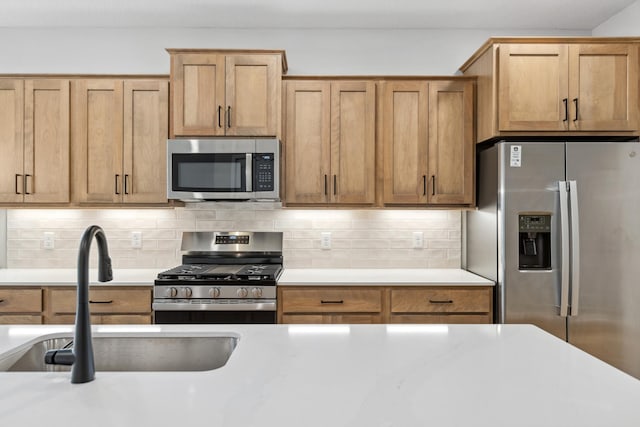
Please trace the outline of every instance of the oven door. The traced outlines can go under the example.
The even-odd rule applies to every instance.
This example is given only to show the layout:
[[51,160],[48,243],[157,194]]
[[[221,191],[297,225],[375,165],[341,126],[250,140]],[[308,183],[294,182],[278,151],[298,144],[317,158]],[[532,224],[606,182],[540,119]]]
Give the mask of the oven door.
[[154,324],[276,324],[276,300],[249,300],[245,301],[231,300],[208,300],[174,301],[153,300]]

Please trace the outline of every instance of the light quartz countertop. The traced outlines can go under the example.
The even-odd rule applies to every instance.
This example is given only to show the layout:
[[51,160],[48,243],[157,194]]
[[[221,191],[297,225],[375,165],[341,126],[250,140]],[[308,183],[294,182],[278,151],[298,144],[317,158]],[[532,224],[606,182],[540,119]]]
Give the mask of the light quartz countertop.
[[[53,286],[57,285],[64,286],[75,286],[77,282],[77,269],[0,269],[0,285],[43,286]],[[89,273],[90,284],[111,285],[152,286],[159,272],[167,269],[113,269],[113,281],[104,283],[98,281],[98,269],[91,269]]]
[[458,286],[493,286],[494,282],[464,270],[460,269],[290,269],[286,268],[278,281],[278,286],[324,286],[358,286],[375,285],[424,286],[435,285]]
[[[424,286],[435,285],[458,286],[494,286],[493,282],[464,270],[460,269],[293,269],[285,268],[277,284],[281,286],[323,286],[355,286],[378,285]],[[0,269],[0,286],[15,285],[31,285],[35,286],[56,285],[62,285],[66,286],[75,285],[77,281],[77,271],[73,269]],[[168,269],[113,269],[113,281],[106,283],[97,282],[97,269],[92,269],[89,276],[91,284],[114,285],[151,286],[159,273]]]
[[[94,335],[181,336],[238,335],[239,343],[225,367],[205,372],[97,372],[95,381],[84,384],[70,384],[70,372],[30,373],[0,372],[0,426],[121,426],[327,427],[517,426],[637,427],[640,423],[640,381],[618,370],[535,327],[527,325],[200,325],[100,326],[94,326]],[[0,362],[42,336],[70,334],[72,327],[50,326],[0,326]]]

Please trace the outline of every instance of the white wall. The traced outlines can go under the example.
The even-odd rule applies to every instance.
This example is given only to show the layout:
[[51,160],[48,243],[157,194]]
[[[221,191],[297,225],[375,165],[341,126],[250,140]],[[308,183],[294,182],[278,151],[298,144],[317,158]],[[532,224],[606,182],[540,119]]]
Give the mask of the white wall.
[[119,29],[115,28],[0,28],[0,73],[163,74],[169,74],[169,58],[164,49],[168,47],[249,48],[286,49],[291,75],[334,74],[391,75],[452,75],[488,37],[499,35],[591,35],[587,32],[563,31],[548,32],[501,29],[492,30],[336,30],[302,29],[280,30],[252,30],[156,28]]
[[640,36],[640,0],[638,0],[594,29],[591,34],[594,36],[608,37],[611,36]]

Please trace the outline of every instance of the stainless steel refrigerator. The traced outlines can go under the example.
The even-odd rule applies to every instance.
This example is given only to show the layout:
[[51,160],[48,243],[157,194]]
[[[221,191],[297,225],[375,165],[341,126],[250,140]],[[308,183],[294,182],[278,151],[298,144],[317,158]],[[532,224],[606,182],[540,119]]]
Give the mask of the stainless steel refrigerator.
[[466,256],[464,263],[468,270],[496,282],[496,314],[498,323],[526,323],[536,325],[635,377],[640,378],[640,144],[636,142],[502,142],[478,153],[478,210],[467,212],[465,224]]

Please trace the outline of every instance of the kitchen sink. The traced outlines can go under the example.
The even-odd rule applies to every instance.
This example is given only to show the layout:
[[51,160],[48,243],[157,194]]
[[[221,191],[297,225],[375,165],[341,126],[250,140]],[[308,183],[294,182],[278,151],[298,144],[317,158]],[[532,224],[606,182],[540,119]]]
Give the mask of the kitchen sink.
[[[205,371],[217,369],[225,365],[236,347],[238,338],[231,336],[164,337],[121,337],[104,336],[93,338],[93,345],[96,371]],[[0,370],[21,372],[30,371],[52,372],[57,371],[69,371],[72,367],[61,365],[48,365],[44,363],[44,356],[47,350],[72,347],[72,337],[45,339],[34,344],[17,357],[11,357],[15,361],[7,367],[0,360]]]

